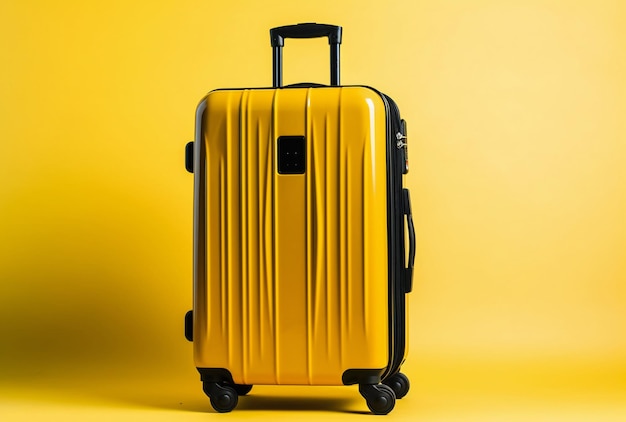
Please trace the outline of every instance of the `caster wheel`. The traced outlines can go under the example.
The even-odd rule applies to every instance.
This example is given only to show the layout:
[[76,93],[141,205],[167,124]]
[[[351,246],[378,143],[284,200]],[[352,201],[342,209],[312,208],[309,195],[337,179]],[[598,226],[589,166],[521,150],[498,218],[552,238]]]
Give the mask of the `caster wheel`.
[[223,385],[216,383],[205,383],[203,387],[206,394],[209,396],[212,407],[219,413],[224,413],[232,411],[237,405],[238,401],[238,397],[237,393],[233,387],[229,385]]
[[395,394],[397,399],[402,399],[408,392],[410,388],[410,383],[408,378],[405,374],[398,372],[389,378],[384,380],[383,383],[388,386],[392,388]]
[[373,414],[380,415],[386,415],[394,408],[396,399],[394,391],[388,386],[384,384],[380,384],[376,385],[362,385],[358,388],[365,399],[368,407]]
[[250,392],[253,386],[252,385],[240,384],[231,385],[239,396],[244,396]]

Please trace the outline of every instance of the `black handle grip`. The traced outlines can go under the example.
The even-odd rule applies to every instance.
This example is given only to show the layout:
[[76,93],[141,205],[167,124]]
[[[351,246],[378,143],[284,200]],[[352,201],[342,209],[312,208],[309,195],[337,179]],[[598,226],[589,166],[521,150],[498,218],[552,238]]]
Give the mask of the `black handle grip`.
[[405,270],[405,292],[409,293],[412,289],[413,270],[414,266],[416,245],[415,238],[415,231],[412,216],[409,189],[403,189],[403,203],[404,213],[407,217],[407,221],[409,238],[409,252],[407,266]]
[[270,37],[273,50],[273,85],[276,89],[282,86],[282,50],[285,38],[309,38],[328,37],[330,48],[331,80],[331,86],[339,86],[340,73],[339,66],[340,47],[342,35],[342,27],[334,25],[311,23],[302,23],[302,24],[283,26],[270,29]]
[[328,37],[329,41],[329,44],[341,44],[342,29],[340,26],[314,23],[299,23],[301,24],[277,27],[270,30],[271,43],[272,47],[284,47],[284,38],[309,38]]

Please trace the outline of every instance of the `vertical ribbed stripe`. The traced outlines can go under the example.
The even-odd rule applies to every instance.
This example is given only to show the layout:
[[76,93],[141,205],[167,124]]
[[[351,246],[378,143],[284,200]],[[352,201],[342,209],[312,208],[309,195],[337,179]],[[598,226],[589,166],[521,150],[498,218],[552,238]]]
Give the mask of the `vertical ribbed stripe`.
[[312,344],[312,323],[311,312],[313,303],[311,303],[314,298],[314,292],[312,286],[314,282],[312,275],[311,258],[311,252],[312,230],[310,222],[311,218],[311,181],[315,176],[311,164],[311,158],[313,153],[312,146],[312,135],[310,113],[310,107],[311,87],[307,91],[304,110],[305,116],[305,145],[306,169],[309,169],[305,174],[305,250],[305,258],[306,266],[305,273],[306,295],[305,301],[306,329],[306,374],[308,383],[312,384],[312,358],[313,356],[311,348]]
[[[240,185],[239,190],[241,205],[239,212],[240,216],[242,261],[240,262],[242,276],[241,280],[231,280],[231,283],[241,283],[241,295],[242,299],[240,320],[241,326],[242,350],[240,355],[244,380],[248,377],[248,371],[247,358],[249,351],[248,326],[248,295],[249,273],[248,262],[249,264],[248,235],[248,199],[247,195],[248,191],[248,152],[247,148],[248,144],[248,103],[249,91],[245,90],[242,96],[240,110],[240,136],[239,140],[240,156]],[[237,309],[233,304],[232,308]]]
[[[331,271],[330,267],[332,260],[330,247],[324,247],[325,262],[324,263],[325,274],[324,281],[324,305],[326,344],[326,352],[328,357],[332,353],[331,349],[332,341],[331,337],[332,307],[329,305],[332,303],[331,296],[332,292],[330,286]],[[331,241],[337,240],[331,237],[331,232],[330,223],[334,217],[328,204],[329,200],[329,188],[330,172],[332,169],[332,162],[329,157],[331,146],[326,142],[324,164],[325,171],[324,184],[324,196],[325,200],[323,205],[324,225],[324,245],[328,246],[326,242]],[[329,115],[325,112],[325,134],[324,142],[330,138],[330,132],[331,128]]]
[[[271,199],[272,205],[272,261],[272,324],[274,333],[273,338],[274,362],[274,380],[277,385],[279,383],[278,374],[279,350],[278,346],[280,334],[277,328],[277,298],[278,290],[276,281],[277,277],[276,271],[277,265],[277,256],[276,227],[277,223],[276,218],[276,182],[277,172],[274,165],[272,168],[272,175],[271,177],[272,183]],[[272,98],[271,113],[271,152],[272,162],[275,162],[276,152],[276,133],[278,96],[281,91],[276,89]]]
[[340,358],[340,366],[344,367],[345,357],[344,337],[346,316],[345,313],[345,270],[347,255],[345,255],[346,241],[344,230],[346,216],[345,191],[345,163],[347,158],[344,143],[346,139],[343,135],[343,115],[342,111],[343,90],[340,88],[337,111],[338,115],[338,119],[335,142],[337,143],[336,175],[335,180],[339,181],[336,191],[337,193],[336,224],[335,228],[338,241],[337,255],[335,259],[337,260],[337,272],[334,278],[337,288],[337,294],[336,298],[338,310],[336,318],[336,330],[338,341],[338,352],[337,354]]
[[[226,300],[227,270],[226,272],[227,265],[226,254],[222,253],[220,256],[220,264],[219,273],[220,277],[219,282],[219,292],[218,292],[222,306],[220,307],[221,313],[221,329],[220,336],[223,340],[227,339],[226,334],[229,328],[227,325],[228,321],[227,314],[228,308]],[[226,248],[227,229],[226,220],[227,210],[224,209],[224,205],[218,207],[220,224],[219,231],[219,235],[221,250],[225,252]],[[219,160],[219,182],[218,186],[219,192],[219,197],[222,204],[226,204],[225,167],[224,159]]]

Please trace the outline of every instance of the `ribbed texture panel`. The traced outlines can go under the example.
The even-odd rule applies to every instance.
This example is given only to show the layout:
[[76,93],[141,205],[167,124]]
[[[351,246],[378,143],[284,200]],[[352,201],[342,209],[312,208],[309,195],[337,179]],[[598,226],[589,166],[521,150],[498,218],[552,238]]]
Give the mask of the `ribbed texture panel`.
[[[274,244],[274,204],[272,199],[274,191],[272,158],[274,153],[271,121],[267,116],[268,105],[274,101],[270,92],[265,92],[263,96],[253,96],[250,91],[243,91],[240,109],[240,152],[241,183],[238,190],[241,200],[240,216],[241,236],[239,247],[243,251],[240,263],[242,270],[242,299],[241,303],[243,348],[240,353],[230,353],[229,358],[229,366],[242,366],[243,381],[252,380],[260,376],[267,380],[275,379],[276,369],[276,340]],[[266,111],[260,114],[255,111],[260,108]],[[230,303],[222,303],[222,306],[234,306]]]
[[[382,368],[386,365],[388,344],[385,131],[384,107],[373,92],[363,88],[305,89],[218,91],[208,97],[205,138],[207,154],[206,164],[207,280],[197,280],[197,296],[206,290],[206,299],[195,297],[196,320],[207,317],[206,331],[195,336],[196,366],[227,368],[236,382],[254,384],[341,384],[342,373],[348,369]],[[276,141],[279,136],[306,136],[306,173],[297,175],[281,175],[276,172]]]

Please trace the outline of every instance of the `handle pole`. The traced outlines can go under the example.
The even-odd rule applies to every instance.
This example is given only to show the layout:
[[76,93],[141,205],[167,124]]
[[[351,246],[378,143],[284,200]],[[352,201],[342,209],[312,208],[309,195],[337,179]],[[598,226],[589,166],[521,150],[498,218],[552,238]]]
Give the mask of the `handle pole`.
[[330,56],[331,72],[331,86],[340,86],[340,68],[339,64],[340,50],[340,44],[338,43],[336,44],[331,44],[330,48],[331,50]]
[[282,86],[282,46],[274,46],[273,49],[273,87],[278,88]]
[[270,30],[270,38],[273,51],[273,87],[278,88],[282,86],[282,78],[283,74],[282,67],[282,50],[285,38],[307,38],[328,37],[330,49],[331,85],[338,86],[340,79],[340,47],[342,35],[342,29],[340,26],[311,23],[302,23],[304,24],[291,25],[274,28]]

